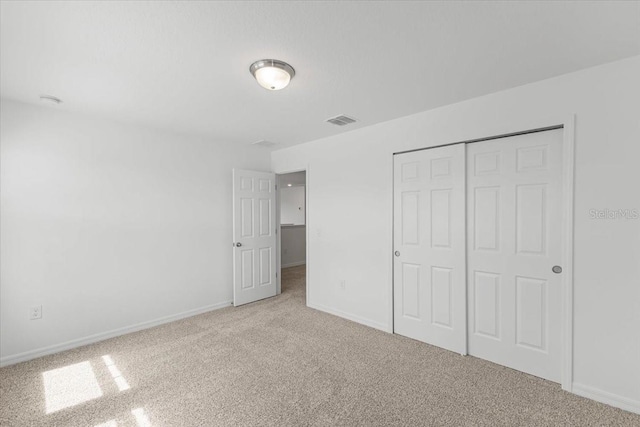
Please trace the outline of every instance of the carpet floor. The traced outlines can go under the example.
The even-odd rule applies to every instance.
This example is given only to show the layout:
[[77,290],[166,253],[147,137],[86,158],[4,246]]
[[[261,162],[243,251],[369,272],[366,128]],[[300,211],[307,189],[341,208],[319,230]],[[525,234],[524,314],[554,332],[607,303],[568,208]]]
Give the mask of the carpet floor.
[[403,337],[383,332],[305,307],[304,266],[283,270],[283,293],[279,296],[237,308],[230,307],[91,345],[0,369],[0,426],[11,426],[319,426],[640,426],[640,416],[564,392],[559,385],[470,356],[465,357]]

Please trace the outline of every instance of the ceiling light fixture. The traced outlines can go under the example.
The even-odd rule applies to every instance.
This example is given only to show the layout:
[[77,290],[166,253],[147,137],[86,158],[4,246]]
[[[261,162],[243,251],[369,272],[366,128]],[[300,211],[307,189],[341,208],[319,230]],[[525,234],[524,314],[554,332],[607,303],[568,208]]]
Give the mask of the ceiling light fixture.
[[56,97],[49,95],[40,95],[39,97],[42,102],[53,105],[57,105],[63,102],[62,101],[62,100]]
[[254,62],[250,67],[250,71],[260,85],[266,89],[271,90],[279,90],[284,88],[288,85],[290,81],[295,75],[295,70],[288,64],[282,61],[271,59],[264,59]]

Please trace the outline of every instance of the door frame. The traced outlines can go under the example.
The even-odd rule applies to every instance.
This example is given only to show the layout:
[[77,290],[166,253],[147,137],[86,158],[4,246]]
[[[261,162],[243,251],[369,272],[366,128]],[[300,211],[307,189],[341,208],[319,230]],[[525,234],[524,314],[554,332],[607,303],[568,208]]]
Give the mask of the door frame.
[[[562,354],[561,369],[561,385],[562,389],[569,392],[573,392],[573,347],[574,327],[573,323],[574,287],[574,188],[575,166],[575,130],[576,114],[570,114],[565,116],[539,119],[532,119],[525,122],[500,126],[496,126],[496,131],[486,134],[487,136],[392,153],[392,172],[391,176],[393,181],[393,155],[456,144],[465,144],[503,138],[523,134],[563,128],[562,146],[562,191],[563,199],[562,204],[563,250],[561,258],[563,269],[561,281],[563,287],[561,305],[561,334],[562,338],[561,349]],[[393,235],[394,231],[393,202],[393,187],[392,185],[391,244],[390,258],[391,262],[390,315],[391,332],[395,334],[394,323],[394,290]],[[468,284],[465,280],[465,305],[467,303]],[[464,325],[468,343],[468,324]]]
[[298,169],[281,172],[275,172],[277,185],[276,198],[276,225],[277,229],[276,244],[276,295],[280,295],[282,291],[281,288],[282,272],[281,261],[281,235],[282,229],[281,222],[280,197],[279,176],[297,172],[305,172],[305,247],[306,251],[305,258],[305,286],[306,290],[305,295],[306,298],[305,303],[308,307],[309,297],[309,220],[310,216],[309,211],[309,169],[308,165],[303,169]]

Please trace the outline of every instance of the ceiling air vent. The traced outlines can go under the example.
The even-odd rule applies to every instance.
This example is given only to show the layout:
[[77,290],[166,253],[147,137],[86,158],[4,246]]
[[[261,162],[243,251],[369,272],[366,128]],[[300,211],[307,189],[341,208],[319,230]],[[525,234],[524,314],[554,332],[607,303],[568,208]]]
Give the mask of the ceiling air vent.
[[334,117],[333,117],[326,120],[326,122],[336,125],[341,126],[347,125],[356,122],[356,119],[349,117],[345,115],[339,115]]

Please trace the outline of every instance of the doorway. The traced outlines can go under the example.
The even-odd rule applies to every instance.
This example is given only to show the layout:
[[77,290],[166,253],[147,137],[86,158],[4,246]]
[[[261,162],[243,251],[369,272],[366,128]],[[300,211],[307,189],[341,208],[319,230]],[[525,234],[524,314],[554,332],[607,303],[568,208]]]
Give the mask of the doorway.
[[277,291],[278,295],[283,291],[282,284],[283,275],[299,274],[301,270],[305,277],[307,260],[307,174],[305,170],[277,175],[277,214],[278,234],[277,243],[278,247],[277,254],[278,260]]
[[571,276],[563,274],[563,267],[571,268],[570,218],[565,211],[567,200],[572,200],[572,130],[556,127],[398,154],[394,155],[394,279],[393,294],[394,332],[463,354],[470,354],[565,385],[570,382],[570,352],[566,352],[572,337],[570,318]]

